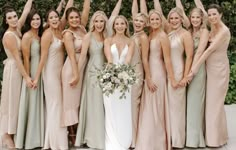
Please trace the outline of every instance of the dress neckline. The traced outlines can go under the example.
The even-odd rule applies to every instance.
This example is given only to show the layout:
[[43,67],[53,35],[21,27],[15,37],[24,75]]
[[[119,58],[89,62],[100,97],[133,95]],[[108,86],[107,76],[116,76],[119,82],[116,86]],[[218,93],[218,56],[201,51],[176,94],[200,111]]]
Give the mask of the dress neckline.
[[119,60],[120,60],[120,59],[122,55],[126,48],[127,49],[128,48],[128,44],[124,44],[126,45],[122,48],[121,53],[120,53],[118,48],[115,42],[114,44],[111,45],[114,46],[117,52]]

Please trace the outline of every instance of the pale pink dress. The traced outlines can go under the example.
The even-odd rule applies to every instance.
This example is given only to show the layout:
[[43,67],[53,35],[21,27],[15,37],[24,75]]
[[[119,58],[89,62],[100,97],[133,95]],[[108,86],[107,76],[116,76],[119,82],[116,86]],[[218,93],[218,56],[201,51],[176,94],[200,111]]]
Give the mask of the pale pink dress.
[[[80,79],[76,87],[71,87],[69,83],[73,77],[73,73],[71,63],[69,56],[67,56],[66,60],[62,69],[62,79],[63,99],[63,107],[62,122],[62,126],[70,126],[75,124],[78,123],[79,117],[79,112],[80,100],[82,88],[82,83],[84,71],[84,65],[83,67],[80,71],[79,75]],[[79,61],[81,46],[82,48],[82,37],[80,37],[70,30],[68,29],[63,32],[63,33],[68,32],[72,33],[74,37],[74,43],[76,60],[77,62]],[[79,65],[77,65],[78,67],[79,69]]]
[[153,94],[148,87],[146,82],[145,82],[142,96],[141,103],[139,118],[139,124],[137,141],[135,150],[167,150],[171,149],[170,142],[170,135],[169,114],[167,94],[167,86],[166,71],[165,64],[163,58],[163,53],[160,45],[160,41],[156,38],[155,38],[150,41],[150,46],[149,63],[151,76],[154,83],[157,84],[158,88]]
[[[172,87],[170,82],[168,82],[168,94],[169,104],[170,114],[171,134],[171,139],[172,145],[173,147],[182,148],[185,146],[185,138],[186,132],[185,134],[186,120],[186,88],[184,87],[175,89]],[[178,32],[180,30],[175,30],[168,34],[170,40],[171,46],[171,59],[173,67],[174,75],[176,81],[181,81],[184,75],[184,65],[185,67],[184,58],[184,47],[183,42]]]
[[[224,103],[228,88],[230,71],[229,66],[229,61],[227,55],[227,51],[230,40],[230,36],[221,40],[221,45],[215,49],[215,51],[210,54],[206,61],[207,78],[206,91],[206,105],[205,109],[206,133],[205,137],[206,139],[206,145],[209,146],[216,147],[221,146],[227,143],[228,137],[226,117],[224,106]],[[229,29],[228,32],[230,32]]]
[[142,61],[142,56],[141,47],[139,39],[140,34],[145,33],[143,32],[139,33],[135,33],[132,38],[135,42],[135,49],[134,54],[132,58],[131,65],[135,65],[135,72],[137,73],[138,77],[138,83],[134,84],[131,89],[131,93],[132,111],[132,123],[133,129],[132,127],[133,134],[132,147],[135,147],[135,145],[137,137],[138,124],[139,112],[141,100],[141,96],[143,88],[144,73]]
[[53,150],[63,150],[68,149],[67,128],[65,127],[61,127],[61,115],[63,107],[62,106],[62,88],[61,71],[63,66],[64,60],[64,52],[61,40],[60,40],[56,37],[53,34],[53,40],[49,48],[48,52],[48,56],[43,72],[43,76],[44,88],[46,104],[46,125],[45,138],[44,149],[48,149],[50,148]]
[[[12,134],[16,134],[17,127],[18,115],[20,96],[21,90],[22,76],[19,71],[16,63],[14,58],[11,53],[8,49],[4,48],[7,56],[7,58],[4,62],[3,78],[2,85],[2,89],[0,111],[0,133],[4,134],[5,133]],[[5,37],[7,34],[11,34],[15,36],[17,43],[17,47],[19,51],[19,55],[21,56],[21,42],[20,38],[13,32],[11,31],[6,31],[4,35]],[[4,42],[3,45],[4,47]]]

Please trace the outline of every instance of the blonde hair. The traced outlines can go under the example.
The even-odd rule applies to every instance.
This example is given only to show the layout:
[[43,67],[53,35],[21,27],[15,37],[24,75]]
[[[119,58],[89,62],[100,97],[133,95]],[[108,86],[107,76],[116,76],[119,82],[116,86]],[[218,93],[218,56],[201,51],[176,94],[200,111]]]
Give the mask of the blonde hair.
[[133,19],[140,17],[142,17],[143,18],[146,25],[148,24],[148,16],[144,13],[139,13],[135,15]]
[[169,13],[168,16],[168,23],[170,19],[170,15],[173,13],[177,13],[180,17],[183,23],[183,17],[184,19],[183,14],[183,13],[182,9],[178,8],[180,7],[174,7],[176,8],[172,8]]
[[129,24],[128,20],[122,15],[119,15],[115,17],[112,27],[113,33],[113,37],[116,33],[116,32],[114,28],[115,23],[117,19],[123,19],[125,21],[127,29],[126,27],[126,29],[124,34],[128,37],[130,37]]
[[[162,23],[163,19],[163,16],[161,12],[155,9],[153,9],[149,11],[149,16],[148,14],[149,20],[148,18],[148,23],[150,26],[150,17],[152,14],[156,14],[160,17],[161,21],[161,29],[163,27]],[[149,25],[149,30],[151,34],[152,30],[152,29]]]
[[107,35],[107,27],[108,19],[106,15],[103,11],[96,11],[93,15],[90,20],[89,31],[92,32],[95,30],[94,23],[94,22],[96,18],[96,17],[101,16],[104,20],[105,22],[103,32],[104,37],[108,36]]
[[191,17],[194,12],[198,13],[201,17],[201,22],[200,29],[202,29],[206,28],[206,24],[207,20],[204,15],[203,11],[199,8],[193,8],[190,13],[189,18],[190,22],[190,26],[189,29],[192,34],[193,30],[193,26],[191,22]]

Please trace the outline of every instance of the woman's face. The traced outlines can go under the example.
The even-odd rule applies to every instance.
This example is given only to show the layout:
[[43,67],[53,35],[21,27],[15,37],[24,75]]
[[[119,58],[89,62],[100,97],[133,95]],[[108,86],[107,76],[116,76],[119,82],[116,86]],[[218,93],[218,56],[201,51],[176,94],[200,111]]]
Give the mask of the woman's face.
[[53,11],[49,13],[48,19],[48,23],[50,27],[55,28],[55,29],[59,27],[60,22],[58,14],[55,12]]
[[37,14],[36,14],[32,17],[31,24],[31,28],[38,29],[40,27],[41,23],[41,19],[39,15]]
[[179,28],[182,24],[182,19],[180,15],[178,13],[174,12],[170,14],[169,18],[169,22],[171,26],[171,28],[175,30]]
[[221,20],[222,14],[221,14],[216,10],[218,9],[212,8],[208,10],[208,22],[209,20],[210,24],[214,24],[212,25],[216,24]]
[[95,16],[94,23],[94,27],[97,32],[103,32],[103,31],[105,27],[105,22],[104,18],[100,15],[99,14],[96,18]]
[[117,18],[114,23],[114,30],[117,32],[115,33],[124,34],[127,28],[127,26],[125,20],[122,18]]
[[8,27],[16,28],[18,23],[18,17],[15,11],[11,11],[13,12],[8,12],[6,15],[6,23],[10,26]]
[[69,14],[68,18],[68,22],[70,26],[70,27],[77,28],[80,24],[81,23],[80,16],[77,12],[73,12],[73,11]]
[[199,12],[194,11],[191,15],[190,17],[190,21],[193,27],[200,27],[202,23],[202,18],[201,14],[197,13]]
[[162,21],[160,17],[157,13],[152,13],[149,18],[151,28],[154,29],[159,29],[161,27]]
[[135,19],[133,21],[134,30],[137,32],[139,32],[143,30],[146,25],[145,20],[143,16],[137,16],[139,17],[135,17]]

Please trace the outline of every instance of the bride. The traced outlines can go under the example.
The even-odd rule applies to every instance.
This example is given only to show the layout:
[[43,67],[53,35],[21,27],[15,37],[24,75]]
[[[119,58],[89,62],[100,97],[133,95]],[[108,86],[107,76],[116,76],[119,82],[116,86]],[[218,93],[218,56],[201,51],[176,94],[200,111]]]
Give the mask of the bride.
[[[130,92],[126,92],[126,99],[118,99],[121,94],[117,89],[112,95],[106,96],[104,94],[105,117],[105,150],[127,150],[131,146],[132,138],[132,128],[131,107],[131,96]],[[112,26],[114,35],[111,37],[106,39],[104,45],[105,53],[108,63],[123,64],[129,64],[131,61],[134,49],[134,43],[129,37],[129,30],[128,23],[127,19],[123,16],[117,16],[114,21]]]

